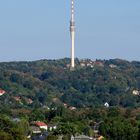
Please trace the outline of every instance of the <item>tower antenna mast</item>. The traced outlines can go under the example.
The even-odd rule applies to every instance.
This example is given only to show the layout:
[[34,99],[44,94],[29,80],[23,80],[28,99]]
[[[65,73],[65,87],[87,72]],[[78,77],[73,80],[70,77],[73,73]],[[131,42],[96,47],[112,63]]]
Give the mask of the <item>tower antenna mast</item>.
[[75,26],[74,13],[74,0],[71,0],[71,14],[70,27],[71,41],[71,68],[74,68],[75,66],[75,60],[74,62],[75,56],[74,57],[75,53]]

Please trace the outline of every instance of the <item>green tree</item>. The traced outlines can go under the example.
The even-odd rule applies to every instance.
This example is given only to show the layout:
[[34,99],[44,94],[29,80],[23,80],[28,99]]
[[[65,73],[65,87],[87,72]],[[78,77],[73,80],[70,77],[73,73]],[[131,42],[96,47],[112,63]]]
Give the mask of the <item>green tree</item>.
[[46,140],[57,140],[58,137],[55,135],[49,135]]
[[14,140],[13,136],[11,134],[1,131],[0,132],[0,140]]

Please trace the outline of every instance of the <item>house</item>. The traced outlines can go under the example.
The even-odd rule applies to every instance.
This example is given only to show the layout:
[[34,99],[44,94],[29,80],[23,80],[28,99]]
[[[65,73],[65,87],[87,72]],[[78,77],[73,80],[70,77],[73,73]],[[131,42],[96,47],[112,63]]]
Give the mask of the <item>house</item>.
[[33,100],[29,98],[29,99],[26,100],[27,104],[32,104],[33,102]]
[[105,138],[103,136],[99,136],[98,139],[99,140],[103,140]]
[[117,65],[111,64],[108,66],[111,68],[117,68]]
[[67,106],[69,105],[65,103],[63,104],[65,108],[69,107]]
[[19,96],[15,96],[14,98],[17,102],[21,102],[21,97]]
[[51,124],[48,125],[48,130],[52,131],[53,130],[57,129],[57,125]]
[[94,64],[100,67],[104,67],[104,64],[103,63],[99,61],[95,61]]
[[103,105],[108,108],[109,107],[109,103],[107,102]]
[[43,129],[47,130],[48,129],[48,125],[43,122],[39,121],[34,122],[35,125],[41,129]]
[[93,140],[93,138],[83,135],[79,135],[81,136],[74,136],[76,137],[72,136],[71,135],[71,140]]
[[70,106],[69,109],[72,110],[76,110],[76,107]]
[[80,63],[81,67],[85,67],[87,65],[84,63]]
[[89,63],[88,62],[87,66],[90,67],[93,65]]
[[40,127],[32,126],[30,127],[33,134],[37,134],[41,133],[41,130],[38,128]]
[[132,94],[135,95],[140,95],[140,92],[137,90],[133,90]]
[[4,94],[7,92],[1,89],[0,90],[0,96],[4,95]]

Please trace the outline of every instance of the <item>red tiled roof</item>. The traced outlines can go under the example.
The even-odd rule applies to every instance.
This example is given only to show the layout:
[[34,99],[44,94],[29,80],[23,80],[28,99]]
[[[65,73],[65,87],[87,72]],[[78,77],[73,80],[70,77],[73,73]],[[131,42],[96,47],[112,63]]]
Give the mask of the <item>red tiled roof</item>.
[[7,92],[1,89],[0,90],[0,94],[5,94]]
[[0,92],[6,92],[4,90],[0,89]]
[[48,125],[43,122],[36,122],[34,123],[38,126],[46,126]]

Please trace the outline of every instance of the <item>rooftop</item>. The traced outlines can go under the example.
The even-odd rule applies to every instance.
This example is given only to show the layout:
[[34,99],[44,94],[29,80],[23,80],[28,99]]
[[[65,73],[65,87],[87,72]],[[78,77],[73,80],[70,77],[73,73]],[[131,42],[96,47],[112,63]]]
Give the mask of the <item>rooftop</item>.
[[34,123],[38,126],[46,126],[48,125],[43,122],[38,121]]

